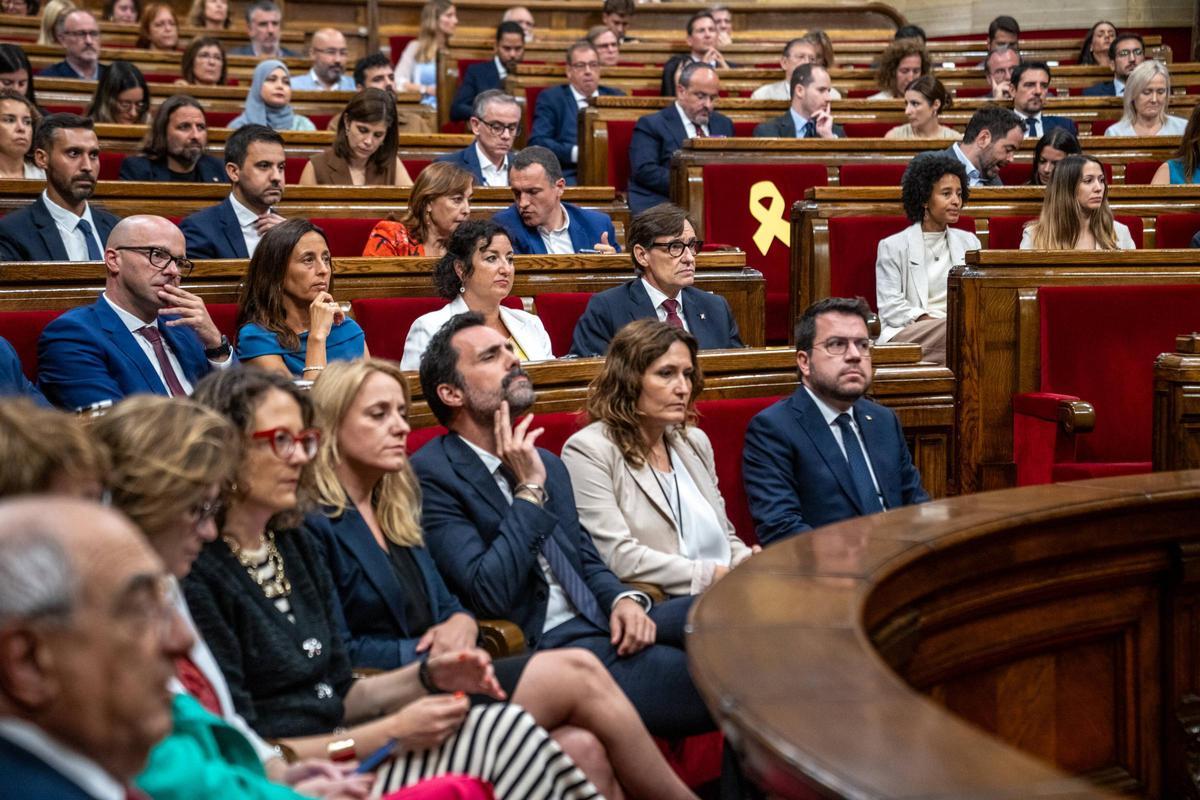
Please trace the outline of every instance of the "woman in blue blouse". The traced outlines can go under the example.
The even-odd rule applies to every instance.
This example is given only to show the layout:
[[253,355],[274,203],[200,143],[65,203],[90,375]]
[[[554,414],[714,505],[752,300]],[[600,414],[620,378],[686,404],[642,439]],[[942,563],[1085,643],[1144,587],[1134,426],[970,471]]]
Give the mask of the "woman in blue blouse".
[[238,331],[237,354],[240,361],[308,380],[314,380],[328,361],[357,359],[368,355],[363,330],[346,316],[332,296],[333,266],[324,232],[306,219],[290,219],[267,231],[262,237],[249,264],[239,302],[237,321]]
[[1173,158],[1160,165],[1152,179],[1152,185],[1176,185],[1200,183],[1200,105],[1193,108],[1181,140],[1180,146]]

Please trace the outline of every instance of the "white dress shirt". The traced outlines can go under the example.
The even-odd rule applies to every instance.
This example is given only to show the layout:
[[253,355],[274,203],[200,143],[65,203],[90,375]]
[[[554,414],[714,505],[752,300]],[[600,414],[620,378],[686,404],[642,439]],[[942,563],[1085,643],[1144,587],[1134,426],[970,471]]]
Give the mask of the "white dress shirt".
[[950,149],[962,164],[968,177],[968,183],[970,187],[975,187],[983,184],[982,174],[978,168],[966,157],[961,148],[959,143],[955,142]]
[[477,141],[474,145],[479,162],[485,186],[505,187],[509,186],[508,179],[509,160],[507,153],[499,168],[494,164]]
[[[679,549],[680,554],[694,561],[709,561],[722,566],[730,566],[732,558],[731,547],[726,533],[713,507],[697,486],[688,469],[672,456],[672,473],[663,473],[651,467],[656,479],[663,491],[672,515],[675,519],[680,538]],[[668,456],[671,448],[668,444]]]
[[[805,390],[816,405],[828,425],[835,440],[844,457],[847,455],[841,429],[836,420],[843,412],[833,408],[815,394],[806,384]],[[861,429],[856,418],[855,410],[851,408],[848,412],[851,420],[851,426],[857,438],[882,508],[887,507],[879,488],[879,484],[874,471],[870,456],[862,436]]]
[[574,249],[569,232],[570,218],[564,207],[560,203],[560,208],[563,218],[562,226],[554,230],[549,230],[541,225],[537,229],[546,248],[548,254],[574,254]]
[[231,193],[230,201],[240,226],[246,248],[249,256],[253,256],[261,237],[256,225],[259,215],[242,204],[235,195]]
[[78,228],[80,218],[86,220],[91,227],[94,241],[102,254],[104,250],[104,244],[100,239],[90,208],[90,204],[84,203],[84,212],[81,217],[53,202],[44,189],[42,196],[42,200],[55,222],[66,251],[68,259],[73,262],[89,261],[85,236]]
[[[667,322],[667,310],[662,306],[662,302],[670,298],[642,276],[641,282],[650,299],[652,305],[655,309],[659,321]],[[683,298],[682,291],[674,298],[678,304],[676,311],[683,323],[683,328],[690,331],[687,319],[684,313]]]
[[789,112],[795,129],[795,138],[820,138],[820,132],[815,132],[812,137],[807,137],[805,130],[807,125],[811,120],[798,113],[794,108],[789,108]]
[[[0,717],[0,737],[25,750],[43,761],[66,779],[97,800],[126,800],[126,789],[95,762],[58,742],[42,730],[30,723],[10,717]],[[21,786],[9,786],[19,794]]]
[[[695,138],[697,135],[697,127],[686,114],[678,102],[675,102],[675,107],[685,128],[686,138]],[[701,125],[702,136],[709,136],[709,130],[707,125]]]
[[506,78],[508,73],[502,61],[498,56],[494,56],[493,60],[497,69],[499,78],[502,84]]

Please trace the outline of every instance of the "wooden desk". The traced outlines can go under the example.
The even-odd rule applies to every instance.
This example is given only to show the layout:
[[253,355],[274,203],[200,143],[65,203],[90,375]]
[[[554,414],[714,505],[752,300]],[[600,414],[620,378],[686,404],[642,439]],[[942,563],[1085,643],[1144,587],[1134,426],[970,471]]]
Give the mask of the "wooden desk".
[[1163,353],[1156,362],[1154,373],[1153,464],[1154,471],[1165,471],[1185,469],[1200,469],[1200,407],[1196,404],[1200,395],[1200,334],[1189,332],[1178,337],[1174,352]]

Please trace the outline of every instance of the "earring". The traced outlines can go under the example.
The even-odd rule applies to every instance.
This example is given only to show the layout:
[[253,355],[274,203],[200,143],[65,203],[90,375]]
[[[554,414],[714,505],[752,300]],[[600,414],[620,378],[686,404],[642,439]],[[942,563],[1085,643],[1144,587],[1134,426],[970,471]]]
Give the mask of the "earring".
[[460,285],[459,293],[461,294],[465,294],[465,287],[464,285]]

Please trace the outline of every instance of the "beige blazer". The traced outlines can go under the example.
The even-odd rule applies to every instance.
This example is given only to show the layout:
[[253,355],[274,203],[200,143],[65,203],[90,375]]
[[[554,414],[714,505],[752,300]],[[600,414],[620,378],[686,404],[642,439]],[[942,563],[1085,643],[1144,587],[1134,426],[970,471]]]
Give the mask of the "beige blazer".
[[[679,554],[679,530],[648,463],[636,469],[627,463],[615,443],[607,436],[605,423],[595,422],[573,435],[563,447],[561,456],[570,474],[581,525],[589,532],[608,566],[622,581],[653,583],[669,595],[699,594],[711,583],[714,563],[691,560]],[[725,504],[718,489],[711,443],[702,430],[691,426],[684,431],[670,430],[667,435],[676,464],[685,468],[715,511],[729,541],[732,564],[722,566],[735,566],[751,555],[751,551],[738,537],[725,512]]]

